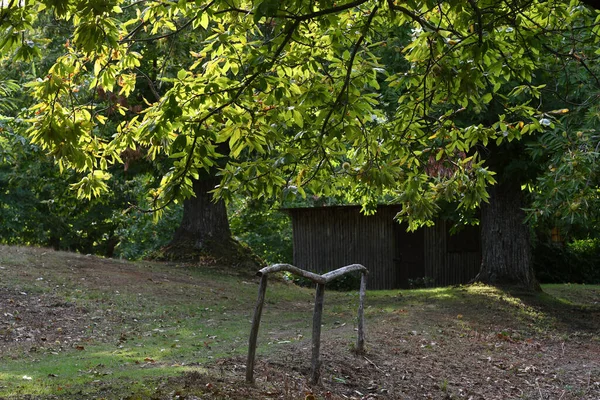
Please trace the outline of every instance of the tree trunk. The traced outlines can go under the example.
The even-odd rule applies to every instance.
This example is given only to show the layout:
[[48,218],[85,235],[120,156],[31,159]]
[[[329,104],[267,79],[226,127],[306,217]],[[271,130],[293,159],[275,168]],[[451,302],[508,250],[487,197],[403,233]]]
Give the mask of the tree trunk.
[[525,214],[522,208],[523,195],[519,183],[514,180],[489,187],[490,201],[482,207],[481,226],[482,252],[482,262],[480,271],[474,280],[495,285],[509,284],[521,286],[528,290],[539,290],[540,288],[533,271],[529,229],[524,223]]
[[210,242],[225,243],[230,240],[231,236],[225,203],[221,200],[214,203],[211,192],[220,181],[215,178],[212,177],[194,181],[193,186],[195,197],[188,198],[184,202],[184,211],[181,223],[174,235],[173,239],[170,245],[175,246],[182,244],[192,247],[198,251],[204,251]]
[[251,251],[232,238],[227,215],[226,205],[223,200],[214,201],[211,191],[219,184],[219,179],[215,177],[208,177],[193,181],[194,196],[184,201],[184,210],[181,223],[168,246],[162,249],[162,254],[159,258],[170,260],[193,261],[198,261],[208,264],[219,264],[250,269],[254,272],[261,267],[261,263]]

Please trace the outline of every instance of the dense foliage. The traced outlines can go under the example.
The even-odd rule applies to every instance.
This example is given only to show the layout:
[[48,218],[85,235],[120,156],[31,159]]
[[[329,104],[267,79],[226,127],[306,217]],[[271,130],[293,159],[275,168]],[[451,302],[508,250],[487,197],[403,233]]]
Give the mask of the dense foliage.
[[270,264],[275,263],[293,263],[292,231],[289,217],[282,211],[270,204],[246,200],[234,202],[231,207],[230,224],[232,233],[236,238],[250,247],[255,254]]
[[[159,227],[141,210],[131,209],[137,223],[123,224],[122,210],[130,203],[161,212],[193,194],[193,180],[215,173],[222,179],[214,194],[229,200],[248,195],[256,202],[266,198],[278,205],[290,196],[314,195],[362,204],[367,211],[382,200],[404,204],[399,216],[415,228],[452,204],[464,217],[489,197],[485,187],[499,179],[519,179],[531,193],[530,221],[539,226],[594,230],[598,219],[598,92],[600,88],[597,65],[600,24],[598,12],[576,1],[406,1],[358,0],[342,2],[324,1],[229,0],[164,2],[107,0],[3,1],[0,10],[0,61],[12,74],[0,79],[2,123],[24,120],[17,131],[1,130],[3,200],[4,224],[3,238],[17,237],[15,226],[21,227],[24,242],[51,242],[68,214],[73,220],[59,237],[65,248],[91,249],[113,237],[126,240],[115,250],[128,257],[137,257],[164,243],[180,211],[176,206]],[[285,258],[290,236],[276,234],[285,220],[262,205],[238,206],[232,213],[234,234],[259,248],[255,232],[270,232],[263,223],[272,221],[274,230],[259,240],[270,245],[257,250],[265,259]],[[44,220],[56,214],[58,220],[31,228],[14,218],[27,203],[37,205],[30,217]],[[39,176],[47,184],[28,182],[27,195],[14,185],[26,176]],[[84,244],[69,244],[85,238],[78,226],[103,228]],[[73,187],[80,198],[92,199],[104,193],[112,194],[83,204],[65,191]],[[21,154],[13,146],[24,137],[32,144]],[[130,171],[139,160],[153,164],[151,170]],[[21,114],[15,106],[23,96],[28,96]],[[60,178],[52,163],[68,173]],[[98,218],[92,222],[84,217],[91,212]],[[16,97],[15,83],[25,90]],[[511,164],[494,161],[498,154]],[[527,145],[513,144],[524,137]]]
[[[452,200],[467,210],[486,198],[485,185],[495,181],[477,153],[476,144],[508,141],[545,129],[548,110],[537,104],[544,84],[534,85],[534,72],[544,61],[550,47],[559,59],[567,57],[554,46],[566,40],[581,60],[578,42],[568,39],[584,29],[595,44],[594,12],[574,2],[408,1],[403,3],[361,0],[344,3],[296,1],[127,2],[71,1],[56,3],[29,0],[3,9],[0,19],[3,28],[1,52],[26,60],[40,55],[44,47],[44,30],[35,30],[38,16],[47,15],[70,27],[72,34],[47,75],[29,86],[37,101],[29,135],[34,143],[58,156],[59,162],[87,174],[79,185],[80,195],[91,196],[106,190],[110,163],[121,162],[122,151],[143,147],[151,157],[168,156],[172,162],[153,196],[158,207],[192,194],[191,181],[200,169],[209,169],[220,162],[222,182],[216,194],[230,198],[232,191],[245,190],[256,197],[277,195],[283,191],[343,193],[350,199],[367,205],[389,190],[405,204],[403,216],[413,223],[432,217],[437,199]],[[413,33],[409,42],[396,50],[406,63],[406,70],[391,74],[374,50],[387,45],[387,38],[394,27],[405,27]],[[393,105],[381,104],[378,92],[382,78],[399,93]],[[479,113],[494,106],[496,118],[485,123],[465,123],[461,115]],[[170,58],[169,48],[176,41],[187,41],[190,58]],[[122,115],[114,129],[101,129],[112,113]],[[150,87],[146,94],[135,89],[142,84]],[[113,94],[116,100],[108,106],[105,99]]]
[[537,244],[534,251],[535,260],[534,266],[538,279],[544,283],[561,283],[566,282],[571,283],[600,284],[600,239],[583,239],[581,240],[575,240],[564,245],[553,243],[542,242]]
[[78,199],[71,186],[77,183],[81,178],[80,174],[72,171],[66,171],[61,174],[54,161],[41,152],[35,145],[31,145],[21,136],[10,129],[5,129],[3,144],[0,151],[0,239],[1,243],[39,245],[52,247],[58,249],[100,254],[112,256],[120,236],[119,231],[125,224],[127,217],[122,211],[136,201],[133,195],[134,182],[123,179],[116,179],[110,182],[110,191],[106,196],[92,199]]

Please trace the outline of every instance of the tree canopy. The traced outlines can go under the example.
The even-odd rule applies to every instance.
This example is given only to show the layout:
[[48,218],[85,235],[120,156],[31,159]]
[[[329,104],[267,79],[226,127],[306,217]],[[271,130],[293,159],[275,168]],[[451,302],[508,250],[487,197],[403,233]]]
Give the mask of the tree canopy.
[[[81,196],[95,196],[108,189],[109,166],[127,162],[132,152],[160,162],[165,173],[151,194],[156,210],[193,195],[193,181],[201,177],[200,171],[217,172],[222,181],[215,194],[225,198],[240,190],[259,198],[309,193],[343,196],[368,208],[385,196],[404,205],[402,216],[414,227],[433,218],[440,201],[454,203],[468,211],[487,199],[486,185],[496,182],[480,153],[488,143],[500,144],[556,128],[569,111],[545,100],[549,89],[539,73],[554,59],[554,77],[567,77],[576,66],[584,79],[592,79],[590,92],[595,96],[599,85],[594,71],[600,19],[597,11],[577,1],[483,0],[456,1],[306,0],[121,1],[117,0],[67,1],[3,0],[0,12],[0,53],[9,63],[25,63],[35,77],[26,87],[35,100],[27,115],[29,140],[54,156],[61,167],[70,167],[86,175],[75,186]],[[60,52],[47,52],[56,28],[70,33]],[[47,68],[40,72],[39,60],[44,55]]]

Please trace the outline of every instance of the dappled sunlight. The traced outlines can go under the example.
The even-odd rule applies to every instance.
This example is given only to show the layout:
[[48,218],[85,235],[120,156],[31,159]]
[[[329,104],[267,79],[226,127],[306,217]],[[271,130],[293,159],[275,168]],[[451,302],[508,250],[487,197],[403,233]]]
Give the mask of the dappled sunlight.
[[[553,323],[553,317],[543,307],[529,304],[522,298],[509,290],[481,284],[447,287],[404,290],[370,291],[367,294],[367,303],[366,314],[370,319],[387,314],[394,319],[407,317],[412,314],[416,314],[426,318],[436,318],[439,322],[446,321],[462,330],[477,330],[479,325],[492,322],[498,325],[496,329],[501,330],[508,328],[527,331],[532,330],[546,331]],[[436,316],[428,317],[433,312]]]
[[45,377],[35,373],[31,374],[24,374],[20,375],[17,373],[14,374],[10,373],[0,373],[0,391],[4,388],[9,388],[12,395],[25,394],[31,396],[46,396],[54,393],[59,386],[51,381],[51,378]]
[[477,284],[465,285],[461,288],[469,293],[483,295],[496,295],[502,292],[499,288],[492,286],[479,283],[475,283]]
[[97,387],[104,385],[119,386],[144,385],[142,381],[179,375],[185,372],[206,373],[207,369],[196,364],[190,365],[189,357],[181,361],[177,361],[169,356],[169,352],[158,352],[152,356],[138,353],[138,349],[120,349],[100,348],[95,350],[91,348],[83,353],[76,350],[59,355],[45,355],[35,360],[24,360],[12,365],[10,371],[0,371],[0,393],[8,393],[13,394],[26,393],[30,395],[44,396],[53,393],[73,394],[89,388],[90,380]]
[[552,323],[551,316],[538,307],[527,305],[522,299],[511,294],[510,291],[488,285],[478,284],[474,284],[463,287],[465,291],[473,296],[480,297],[489,302],[503,303],[511,307],[508,309],[515,313],[517,317],[524,323],[531,324],[533,323],[535,327],[545,329]]
[[[207,384],[224,394],[219,377],[227,376],[237,390],[243,375],[252,316],[258,287],[254,281],[234,277],[220,278],[217,284],[199,273],[194,279],[174,273],[174,278],[182,278],[186,292],[169,292],[177,282],[164,280],[170,266],[151,272],[139,265],[107,262],[72,273],[68,264],[56,265],[53,270],[39,269],[33,261],[6,275],[20,286],[56,282],[56,277],[73,276],[64,280],[65,287],[45,284],[35,296],[10,289],[5,290],[3,296],[6,311],[20,317],[11,322],[25,334],[34,326],[41,330],[32,343],[23,335],[6,342],[0,363],[0,397],[27,395],[35,397],[110,398],[113,393],[151,398],[159,387],[163,396],[189,382],[196,382],[196,395],[207,392]],[[356,339],[358,291],[340,292],[326,289],[323,320],[323,356],[326,385],[342,385],[336,377],[349,383],[359,378],[369,382],[373,373],[388,373],[381,382],[395,376],[393,368],[408,359],[415,368],[401,372],[411,379],[426,379],[436,367],[437,359],[476,375],[482,362],[478,355],[485,354],[485,363],[501,366],[490,372],[498,378],[508,370],[530,374],[531,356],[540,354],[540,346],[553,346],[553,339],[566,340],[569,331],[554,323],[557,309],[570,315],[583,308],[552,297],[556,293],[579,304],[579,295],[585,294],[585,304],[594,304],[596,291],[576,287],[555,287],[551,294],[524,294],[482,285],[405,290],[369,291],[365,301],[367,360],[352,353]],[[315,291],[275,280],[269,283],[264,313],[259,332],[256,370],[260,385],[271,385],[274,370],[292,384],[291,375],[299,385],[310,362],[310,344]],[[130,281],[115,281],[110,291],[99,290],[93,285],[115,269],[128,271],[143,281],[143,285],[131,285]],[[542,369],[558,363],[554,358],[547,357],[535,367]],[[583,358],[587,354],[567,343],[565,349]],[[563,346],[558,342],[551,354],[562,354]],[[54,321],[46,325],[36,325],[40,317]],[[353,378],[341,370],[350,368]],[[393,384],[401,385],[409,381],[399,380]],[[516,386],[520,378],[512,374]]]
[[569,283],[565,284],[550,284],[542,285],[544,292],[551,296],[558,301],[567,305],[577,305],[593,307],[600,307],[600,285],[572,284]]
[[404,290],[392,290],[370,291],[367,292],[367,298],[373,303],[402,300],[402,299],[414,301],[445,300],[452,300],[458,298],[457,288],[453,287],[439,287],[435,288],[408,289]]

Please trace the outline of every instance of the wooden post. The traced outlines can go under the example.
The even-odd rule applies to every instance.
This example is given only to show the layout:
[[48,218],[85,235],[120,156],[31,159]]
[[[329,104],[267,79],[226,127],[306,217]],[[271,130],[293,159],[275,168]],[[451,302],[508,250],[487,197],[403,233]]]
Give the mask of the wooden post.
[[320,345],[321,327],[322,315],[324,300],[325,284],[318,283],[316,289],[313,320],[312,343],[312,351],[311,374],[311,384],[315,385],[319,383],[321,362],[320,359]]
[[251,383],[254,381],[253,376],[257,339],[261,317],[267,285],[268,274],[261,275],[261,277],[257,302],[252,323],[251,334],[250,332],[248,355],[246,366],[246,382]]
[[289,264],[275,264],[259,270],[257,275],[261,277],[259,292],[250,334],[248,354],[246,369],[246,381],[251,384],[254,380],[253,373],[258,333],[267,284],[267,280],[268,274],[272,272],[287,271],[302,276],[311,280],[316,283],[315,305],[314,307],[312,341],[311,384],[315,385],[319,383],[321,366],[320,353],[321,325],[324,300],[325,284],[347,273],[355,271],[361,271],[360,303],[358,313],[358,328],[357,351],[364,352],[364,301],[366,290],[366,276],[368,272],[366,268],[359,264],[352,264],[327,273],[323,275],[318,275],[311,272],[302,270]]
[[364,334],[364,302],[366,291],[366,279],[367,275],[364,271],[361,274],[361,279],[359,297],[358,320],[358,333],[356,349],[359,354],[364,353],[364,341],[365,343]]

